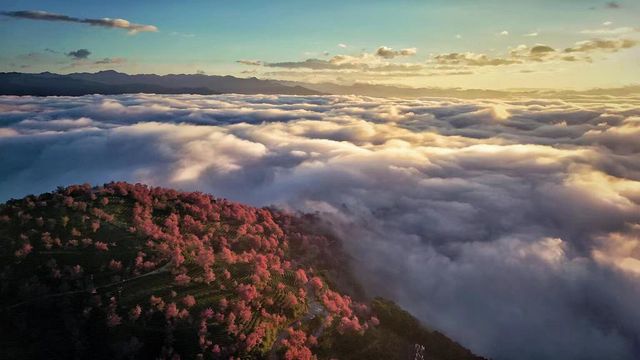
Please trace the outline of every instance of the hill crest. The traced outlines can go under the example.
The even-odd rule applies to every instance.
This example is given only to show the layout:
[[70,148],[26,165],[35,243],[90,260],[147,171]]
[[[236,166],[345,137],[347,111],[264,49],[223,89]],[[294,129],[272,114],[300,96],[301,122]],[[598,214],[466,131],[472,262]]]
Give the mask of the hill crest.
[[195,192],[190,193],[118,182],[99,187],[79,185],[59,189],[55,192],[10,201],[0,207],[1,311],[3,333],[10,334],[0,342],[9,358],[82,358],[90,354],[94,358],[198,358],[213,359],[230,357],[308,359],[408,358],[415,350],[413,346],[424,346],[433,359],[476,359],[471,353],[437,332],[427,331],[411,316],[386,300],[376,299],[369,303],[355,301],[336,287],[334,280],[339,276],[349,278],[347,260],[336,239],[314,227],[312,216],[299,216],[268,208],[259,209]]

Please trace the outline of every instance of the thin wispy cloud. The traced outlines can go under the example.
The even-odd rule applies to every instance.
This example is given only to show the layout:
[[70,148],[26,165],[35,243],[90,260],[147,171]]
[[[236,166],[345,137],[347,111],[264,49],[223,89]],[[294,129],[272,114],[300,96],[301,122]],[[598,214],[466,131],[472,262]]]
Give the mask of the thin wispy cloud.
[[257,60],[237,60],[236,62],[243,65],[255,66],[259,66],[262,65],[262,62]]
[[46,21],[64,22],[77,23],[108,28],[113,28],[126,30],[131,34],[136,34],[142,32],[157,32],[158,28],[153,25],[147,25],[132,23],[128,20],[116,18],[103,18],[99,19],[91,18],[81,18],[60,14],[52,13],[44,11],[36,11],[25,10],[21,11],[8,11],[0,12],[0,14],[9,17],[23,19]]
[[126,59],[121,57],[111,58],[107,57],[102,59],[94,61],[94,64],[99,65],[109,65],[122,64],[126,62]]
[[608,28],[610,27],[595,29],[587,29],[580,31],[581,34],[596,35],[618,35],[627,34],[640,31],[640,28],[636,28],[625,26],[626,27]]

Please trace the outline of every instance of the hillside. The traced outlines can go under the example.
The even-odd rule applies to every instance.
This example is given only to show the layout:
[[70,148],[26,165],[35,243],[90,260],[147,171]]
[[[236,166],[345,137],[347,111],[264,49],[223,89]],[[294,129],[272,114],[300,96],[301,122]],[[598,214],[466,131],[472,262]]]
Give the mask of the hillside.
[[54,192],[10,201],[0,207],[0,344],[3,359],[155,359],[219,359],[223,358],[350,359],[480,359],[440,333],[427,330],[417,320],[388,300],[378,298],[368,301],[359,295],[358,285],[349,274],[347,257],[341,250],[339,241],[318,225],[313,216],[298,216],[267,208],[258,209],[199,193],[189,193],[124,183],[112,183],[99,187],[83,185],[60,188]]

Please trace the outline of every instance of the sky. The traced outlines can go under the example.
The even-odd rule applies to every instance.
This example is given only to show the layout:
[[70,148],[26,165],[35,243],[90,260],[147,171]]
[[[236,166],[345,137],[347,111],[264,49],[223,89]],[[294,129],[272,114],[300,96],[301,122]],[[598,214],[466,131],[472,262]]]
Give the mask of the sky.
[[314,82],[394,84],[413,87],[507,88],[551,88],[578,89],[634,85],[640,83],[640,27],[640,2],[626,0],[611,2],[597,0],[531,1],[472,0],[376,1],[191,1],[187,3],[170,1],[137,2],[125,1],[4,1],[0,1],[0,71],[40,72],[45,71],[64,73],[113,69],[129,73],[200,73]]

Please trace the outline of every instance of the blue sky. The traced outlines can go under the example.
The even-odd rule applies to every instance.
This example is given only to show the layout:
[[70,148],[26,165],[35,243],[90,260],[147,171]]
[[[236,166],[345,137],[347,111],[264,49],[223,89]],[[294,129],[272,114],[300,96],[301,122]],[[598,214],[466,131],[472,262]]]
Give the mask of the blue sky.
[[[127,72],[186,73],[201,71],[206,73],[280,78],[289,80],[400,83],[413,86],[511,87],[552,87],[560,78],[562,87],[612,86],[629,84],[638,79],[638,49],[635,45],[591,50],[579,61],[561,61],[559,54],[576,43],[596,39],[637,41],[640,6],[636,1],[619,1],[613,6],[604,1],[583,0],[559,1],[544,0],[530,1],[466,0],[454,1],[189,1],[79,1],[1,1],[0,12],[32,10],[90,19],[115,18],[157,27],[158,31],[128,34],[126,30],[59,21],[48,21],[2,16],[0,20],[0,71],[45,71],[65,72],[101,70],[108,67]],[[515,47],[549,45],[558,55],[541,65],[520,57],[515,66],[494,66],[471,69],[467,59],[462,59],[463,64],[435,63],[432,57],[439,54],[466,53],[475,60],[481,56],[504,59]],[[384,65],[377,57],[366,57],[382,46],[395,49],[415,49],[415,55],[386,59],[384,64],[427,65],[422,74],[392,73],[370,69]],[[265,64],[300,62],[308,59],[320,59],[332,64],[339,62],[344,69],[329,69],[285,68]],[[72,63],[65,54],[78,49],[90,50],[90,57]],[[262,66],[247,66],[236,63],[237,59],[260,61]],[[361,69],[346,69],[343,60],[357,65]],[[95,65],[95,61],[105,58],[119,60]],[[594,73],[587,79],[576,77],[586,71]],[[501,80],[500,74],[511,74],[508,81]],[[333,58],[342,55],[352,57],[346,60]],[[611,69],[612,60],[619,69]]]

